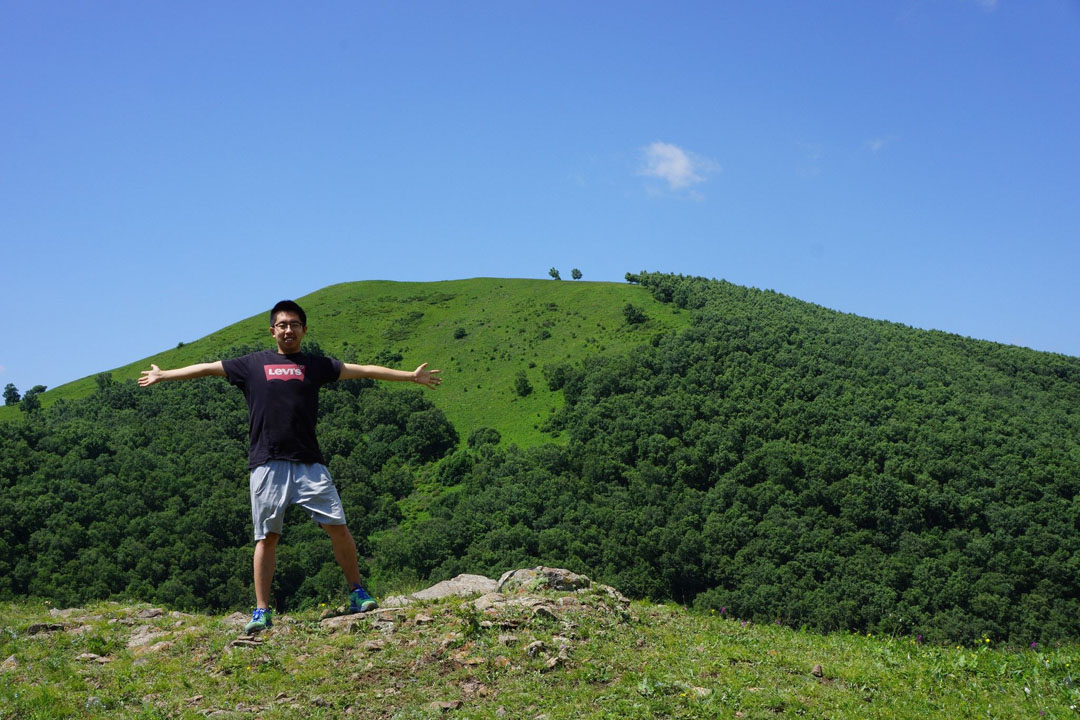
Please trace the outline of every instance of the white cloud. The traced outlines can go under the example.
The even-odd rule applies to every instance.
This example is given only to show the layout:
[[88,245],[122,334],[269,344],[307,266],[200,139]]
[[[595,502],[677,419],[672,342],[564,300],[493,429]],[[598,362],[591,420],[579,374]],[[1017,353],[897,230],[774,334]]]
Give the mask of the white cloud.
[[655,142],[644,148],[644,167],[639,174],[661,179],[667,182],[671,190],[680,190],[705,181],[708,174],[720,171],[720,166],[712,160],[690,153],[675,145],[662,142]]
[[894,143],[898,138],[891,136],[886,136],[884,137],[879,137],[868,140],[864,143],[864,146],[873,153],[877,153]]

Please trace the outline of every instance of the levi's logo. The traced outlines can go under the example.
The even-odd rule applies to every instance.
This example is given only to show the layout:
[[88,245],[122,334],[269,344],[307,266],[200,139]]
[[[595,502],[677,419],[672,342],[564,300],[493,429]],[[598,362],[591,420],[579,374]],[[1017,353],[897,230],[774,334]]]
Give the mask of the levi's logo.
[[298,380],[303,381],[305,376],[305,366],[301,365],[287,364],[279,364],[277,365],[264,365],[264,369],[267,381],[278,380],[284,381],[291,380]]

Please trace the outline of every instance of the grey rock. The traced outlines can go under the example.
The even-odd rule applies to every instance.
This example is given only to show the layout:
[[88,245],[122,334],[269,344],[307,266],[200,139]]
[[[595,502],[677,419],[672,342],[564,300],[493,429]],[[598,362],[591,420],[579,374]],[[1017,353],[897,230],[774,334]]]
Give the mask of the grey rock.
[[40,633],[63,631],[65,626],[63,624],[51,623],[34,623],[29,626],[26,632],[29,637]]
[[94,653],[84,653],[77,656],[75,660],[90,662],[95,662],[99,664],[106,664],[113,661],[111,657],[101,656]]
[[63,609],[51,608],[49,612],[52,617],[58,617],[67,618],[74,614],[85,612],[80,608],[69,608]]
[[357,632],[366,619],[364,615],[360,614],[354,614],[327,618],[319,622],[321,627],[335,633],[353,633]]
[[497,585],[498,591],[505,594],[516,592],[542,590],[551,590],[569,592],[580,590],[590,587],[593,582],[586,576],[577,574],[565,569],[539,566],[531,569],[521,569],[509,571],[501,576]]
[[452,710],[456,710],[461,707],[462,701],[454,700],[452,701],[439,701],[431,703],[428,707],[433,710],[441,712],[444,712]]
[[505,598],[498,593],[493,592],[484,595],[476,599],[473,603],[475,609],[482,612],[486,610],[494,608],[506,602]]
[[259,647],[263,642],[256,636],[243,636],[230,642],[230,647]]
[[385,607],[404,607],[414,602],[431,600],[454,596],[463,596],[478,595],[497,591],[497,582],[484,576],[468,574],[461,574],[449,580],[443,581],[430,587],[407,596],[393,596],[385,598],[383,603]]
[[132,649],[147,646],[155,643],[165,638],[169,633],[157,631],[147,626],[143,626],[138,628],[133,632],[128,641],[127,648]]
[[550,607],[542,605],[535,608],[533,612],[533,617],[538,619],[554,621],[558,620],[558,616],[554,613]]

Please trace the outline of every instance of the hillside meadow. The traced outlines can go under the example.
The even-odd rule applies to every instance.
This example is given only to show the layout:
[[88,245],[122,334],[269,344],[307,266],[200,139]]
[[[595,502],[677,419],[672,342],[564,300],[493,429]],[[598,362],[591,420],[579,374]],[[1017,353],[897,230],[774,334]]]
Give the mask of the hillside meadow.
[[[349,362],[380,364],[411,370],[424,361],[441,370],[444,382],[434,400],[464,437],[478,427],[496,427],[506,440],[526,447],[551,440],[537,429],[543,418],[563,401],[560,395],[548,389],[540,369],[555,362],[575,362],[591,355],[625,354],[657,333],[687,328],[690,313],[658,303],[645,289],[623,283],[481,278],[429,283],[366,281],[331,286],[296,299],[308,314],[308,340],[317,343],[326,353]],[[220,358],[223,350],[241,346],[271,346],[268,315],[263,313],[237,322],[198,340],[185,342],[117,369],[101,368],[118,382],[133,381],[152,363],[167,369]],[[71,400],[86,397],[96,390],[94,375],[46,391],[40,398],[45,408],[60,399]],[[627,324],[622,309],[629,303],[640,307],[647,317],[645,323]],[[524,397],[515,392],[515,377],[523,371],[534,391]],[[0,406],[0,421],[19,417],[17,407]],[[267,298],[267,311],[279,298]]]

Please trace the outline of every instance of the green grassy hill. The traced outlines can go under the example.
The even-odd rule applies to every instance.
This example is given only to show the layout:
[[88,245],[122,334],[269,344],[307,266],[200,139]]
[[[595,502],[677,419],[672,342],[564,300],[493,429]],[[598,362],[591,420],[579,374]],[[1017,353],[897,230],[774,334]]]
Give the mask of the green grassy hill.
[[[630,284],[482,279],[426,284],[365,282],[331,287],[299,299],[309,311],[310,340],[342,359],[410,368],[425,360],[444,370],[446,382],[437,392],[399,383],[337,383],[323,390],[319,440],[340,488],[372,589],[545,563],[587,573],[637,598],[673,600],[705,610],[726,608],[744,618],[832,632],[847,629],[947,643],[982,637],[1019,646],[1077,640],[1080,554],[1080,359],[1000,345],[839,313],[785,296],[700,278],[643,273]],[[48,392],[44,410],[0,427],[0,600],[36,597],[73,603],[130,597],[190,610],[246,606],[250,595],[250,537],[242,468],[247,422],[243,399],[220,378],[137,389],[133,380],[151,361],[167,368],[221,356],[239,346],[270,342],[262,313],[210,336],[112,372]],[[303,611],[339,592],[341,579],[318,528],[295,513],[275,581],[280,611]],[[496,428],[503,442],[492,448],[490,434],[469,436],[480,427]]]
[[[350,362],[388,364],[410,370],[423,361],[442,371],[444,383],[431,397],[465,439],[475,427],[495,427],[505,440],[527,447],[545,439],[537,428],[539,420],[562,402],[560,394],[549,391],[540,373],[544,366],[555,362],[580,360],[590,355],[622,353],[658,334],[688,326],[690,314],[657,302],[645,288],[627,284],[544,280],[481,278],[429,283],[370,281],[334,285],[297,299],[308,314],[308,339],[316,342],[328,353]],[[217,357],[228,347],[270,342],[265,313],[235,323],[198,340],[110,371],[117,381],[133,381],[151,362],[168,369]],[[40,397],[45,408],[60,398],[73,399],[90,395],[96,387],[94,375],[47,391]],[[628,302],[644,310],[648,321],[629,325],[622,312]],[[524,371],[534,392],[522,398],[515,390],[515,375]],[[1,407],[0,420],[19,416],[17,407]]]

